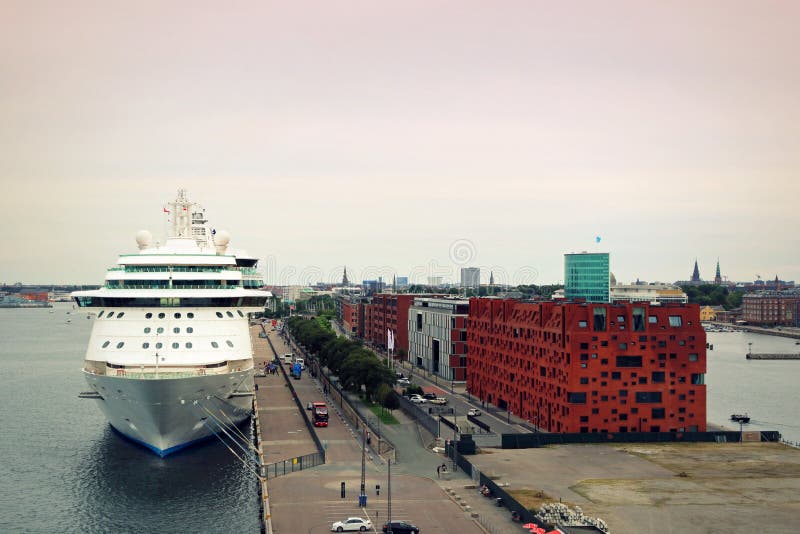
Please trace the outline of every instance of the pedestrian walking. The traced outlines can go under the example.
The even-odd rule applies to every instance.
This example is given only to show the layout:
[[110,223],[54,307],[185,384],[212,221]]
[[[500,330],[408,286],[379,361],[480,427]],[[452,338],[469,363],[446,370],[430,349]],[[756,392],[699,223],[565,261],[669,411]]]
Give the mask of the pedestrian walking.
[[437,465],[437,478],[441,478],[440,472],[441,468],[442,467]]

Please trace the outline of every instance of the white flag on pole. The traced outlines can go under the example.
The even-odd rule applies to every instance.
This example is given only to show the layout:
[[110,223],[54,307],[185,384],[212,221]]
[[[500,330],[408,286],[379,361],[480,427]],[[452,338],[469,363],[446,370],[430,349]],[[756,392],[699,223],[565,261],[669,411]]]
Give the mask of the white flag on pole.
[[394,337],[392,332],[391,329],[387,329],[387,347],[390,352],[394,349]]

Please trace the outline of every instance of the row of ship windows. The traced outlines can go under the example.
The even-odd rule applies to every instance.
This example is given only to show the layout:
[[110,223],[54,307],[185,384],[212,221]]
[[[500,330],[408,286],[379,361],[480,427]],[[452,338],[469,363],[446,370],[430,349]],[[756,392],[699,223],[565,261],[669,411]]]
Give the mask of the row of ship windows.
[[[113,318],[115,315],[115,311],[109,311],[105,318]],[[188,312],[185,316],[189,319],[193,319],[196,315],[192,312]],[[158,319],[164,319],[167,315],[163,312],[157,313]],[[172,315],[176,319],[181,319],[183,315],[179,312],[177,312]],[[150,312],[145,314],[145,319],[151,319],[154,314]],[[105,310],[101,310],[96,318],[101,318],[105,315]],[[234,314],[230,311],[226,311],[225,314],[230,318],[234,318]],[[125,315],[124,311],[116,314],[117,319],[121,318]],[[218,311],[217,310],[216,315],[219,319],[224,317],[222,312]],[[244,315],[241,310],[236,310],[240,317],[244,318]]]
[[[171,346],[174,350],[180,348],[180,343],[174,341]],[[116,348],[119,349],[124,348],[125,342],[121,341],[116,344]],[[158,342],[153,346],[157,349],[162,349],[164,345],[162,342]],[[194,348],[192,342],[185,342],[185,348],[188,349]],[[219,348],[219,343],[215,341],[211,341],[211,346],[215,349]],[[151,347],[149,342],[145,342],[141,345],[143,349],[147,349]],[[233,342],[229,340],[224,341],[228,347],[233,348],[234,346]],[[102,345],[103,349],[107,348],[112,342],[107,340]]]
[[[160,334],[164,333],[164,327],[157,327],[155,333]],[[151,327],[145,327],[143,331],[146,335],[152,332]],[[193,327],[186,327],[186,333],[193,333]],[[181,331],[180,327],[174,327],[173,332],[177,334]]]

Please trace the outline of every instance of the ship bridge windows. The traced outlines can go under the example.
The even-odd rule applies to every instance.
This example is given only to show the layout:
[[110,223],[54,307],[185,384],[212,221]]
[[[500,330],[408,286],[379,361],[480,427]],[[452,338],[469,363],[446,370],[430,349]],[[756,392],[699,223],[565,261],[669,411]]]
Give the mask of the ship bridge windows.
[[219,318],[223,318],[223,314],[221,312],[217,311],[216,314],[217,317]]
[[211,346],[216,349],[220,347],[219,346],[218,342],[214,341],[211,341]]
[[126,312],[119,312],[117,316],[117,319],[119,319],[123,317],[125,313]]
[[244,316],[244,315],[241,310],[237,310],[238,315],[243,318]]
[[226,344],[231,348],[235,347],[234,346],[233,342],[229,340],[226,340]]
[[102,348],[106,348],[110,345],[110,341],[106,340],[108,341],[106,341],[102,344]]
[[119,349],[123,348],[124,344],[124,342],[119,342],[118,344],[117,342],[116,348]]
[[[79,307],[88,307],[101,308],[105,307],[170,308],[184,307],[188,308],[211,307],[217,308],[244,307],[254,307],[263,308],[266,303],[266,297],[200,297],[196,298],[192,297],[180,298],[174,297],[164,298],[148,297],[114,297],[83,296],[74,298]],[[166,314],[159,313],[159,318],[165,318]]]
[[111,318],[113,317],[115,312],[112,311],[108,313],[107,318]]
[[231,318],[235,317],[234,316],[232,312],[230,311],[226,311],[227,316]]
[[99,318],[103,317],[103,316],[105,312],[105,310],[101,310],[98,315],[97,318]]

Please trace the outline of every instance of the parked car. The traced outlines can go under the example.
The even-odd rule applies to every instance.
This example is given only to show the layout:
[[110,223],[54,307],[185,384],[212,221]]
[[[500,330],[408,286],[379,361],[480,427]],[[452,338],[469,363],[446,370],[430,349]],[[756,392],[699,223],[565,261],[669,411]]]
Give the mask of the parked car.
[[[417,534],[421,531],[418,527],[406,521],[391,521],[391,526],[393,534]],[[382,528],[383,532],[387,532],[388,530],[389,523],[385,523]]]
[[427,402],[425,398],[417,394],[413,394],[409,399],[412,403],[419,404],[423,404]]
[[401,386],[407,386],[411,385],[411,383],[409,379],[404,377],[399,379],[398,379],[397,383]]
[[331,527],[331,532],[355,531],[359,531],[363,532],[372,529],[372,524],[370,520],[357,517],[349,517],[347,519],[333,523]]
[[430,400],[438,398],[436,397],[438,396],[434,393],[430,393],[424,393],[423,396],[424,398]]
[[431,402],[429,403],[436,405],[446,405],[448,401],[445,397],[437,397],[428,401]]
[[481,411],[477,409],[473,408],[468,410],[467,415],[472,416],[479,416],[481,415]]

